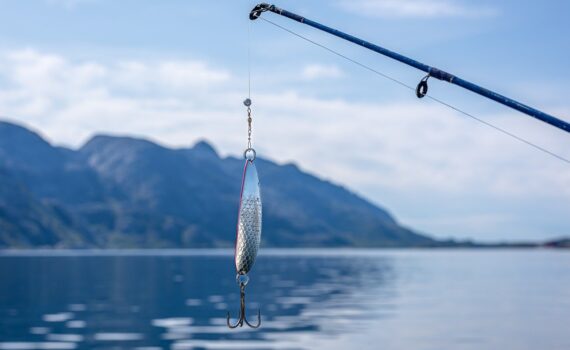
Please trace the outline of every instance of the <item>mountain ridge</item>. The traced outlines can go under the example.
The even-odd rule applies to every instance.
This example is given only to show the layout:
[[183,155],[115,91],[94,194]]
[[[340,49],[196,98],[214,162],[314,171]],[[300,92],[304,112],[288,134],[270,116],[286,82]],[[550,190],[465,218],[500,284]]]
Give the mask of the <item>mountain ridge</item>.
[[[0,192],[0,247],[228,247],[233,245],[239,187],[243,161],[234,157],[221,157],[209,142],[203,139],[190,148],[170,148],[142,138],[97,134],[76,150],[53,146],[37,133],[17,124],[0,121],[0,178],[7,189]],[[302,171],[294,164],[278,164],[268,159],[260,158],[256,162],[260,172],[264,202],[264,245],[279,247],[318,247],[325,246],[388,247],[433,246],[438,241],[401,226],[389,212],[341,186]],[[25,206],[35,210],[10,210],[9,201],[15,199],[26,201]],[[26,227],[36,227],[41,234],[32,235]],[[45,236],[53,240],[41,240]]]

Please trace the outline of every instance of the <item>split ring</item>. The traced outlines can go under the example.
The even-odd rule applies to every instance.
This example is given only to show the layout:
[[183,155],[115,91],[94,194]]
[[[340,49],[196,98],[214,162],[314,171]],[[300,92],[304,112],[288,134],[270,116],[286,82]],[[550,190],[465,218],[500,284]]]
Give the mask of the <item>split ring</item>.
[[249,161],[254,161],[256,158],[256,151],[252,148],[250,147],[245,150],[243,156],[244,154],[244,159],[251,160]]

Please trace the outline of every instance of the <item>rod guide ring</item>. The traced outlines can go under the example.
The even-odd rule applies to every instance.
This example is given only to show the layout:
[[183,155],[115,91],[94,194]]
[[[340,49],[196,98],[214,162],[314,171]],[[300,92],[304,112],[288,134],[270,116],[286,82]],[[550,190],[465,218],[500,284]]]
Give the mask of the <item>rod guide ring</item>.
[[427,82],[430,76],[430,74],[428,74],[419,82],[416,88],[416,95],[418,98],[422,98],[426,96],[428,91],[428,84]]

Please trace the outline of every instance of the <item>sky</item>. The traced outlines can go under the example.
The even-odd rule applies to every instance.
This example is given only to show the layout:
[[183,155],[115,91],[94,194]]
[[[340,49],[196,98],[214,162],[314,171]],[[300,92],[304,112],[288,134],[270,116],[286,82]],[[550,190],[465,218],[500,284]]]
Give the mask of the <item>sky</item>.
[[[417,100],[413,92],[262,21],[249,22],[248,14],[255,1],[45,0],[0,1],[0,118],[29,126],[54,144],[77,148],[94,135],[101,133],[144,137],[170,147],[187,147],[205,138],[224,156],[240,156],[246,144],[246,114],[242,102],[248,93],[248,61],[251,68],[251,93],[254,122],[254,145],[259,156],[283,163],[294,163],[306,171],[346,187],[390,211],[404,226],[441,238],[470,239],[481,241],[544,239],[570,235],[570,165],[515,140],[428,99]],[[363,0],[281,1],[276,5],[373,42],[482,85],[569,121],[570,41],[569,2],[561,0],[532,1],[524,0]],[[570,159],[570,136],[562,131],[446,83],[430,80],[429,94]],[[262,16],[414,87],[424,73],[274,14]]]

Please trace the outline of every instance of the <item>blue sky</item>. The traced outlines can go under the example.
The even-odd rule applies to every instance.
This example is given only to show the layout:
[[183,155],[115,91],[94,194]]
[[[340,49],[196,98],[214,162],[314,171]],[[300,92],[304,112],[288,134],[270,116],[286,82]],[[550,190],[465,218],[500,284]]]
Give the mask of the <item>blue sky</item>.
[[[247,16],[253,1],[186,1],[27,0],[0,2],[0,115],[41,131],[51,142],[77,148],[95,133],[129,134],[143,136],[169,146],[188,146],[205,137],[224,155],[239,155],[245,144],[243,98],[247,92],[248,26],[252,36],[252,97],[254,101],[254,142],[259,154],[282,163],[294,162],[305,170],[348,187],[376,203],[385,206],[405,225],[436,236],[485,240],[541,239],[570,234],[570,166],[425,99],[420,101],[409,91],[258,20],[250,24]],[[566,86],[570,80],[570,22],[566,21],[570,8],[568,1],[362,0],[336,0],[328,1],[280,1],[277,5],[369,40],[488,87],[570,121],[570,105]],[[442,82],[431,82],[429,93],[570,159],[570,135]],[[422,78],[422,73],[273,14],[265,14],[270,19],[414,86]]]

